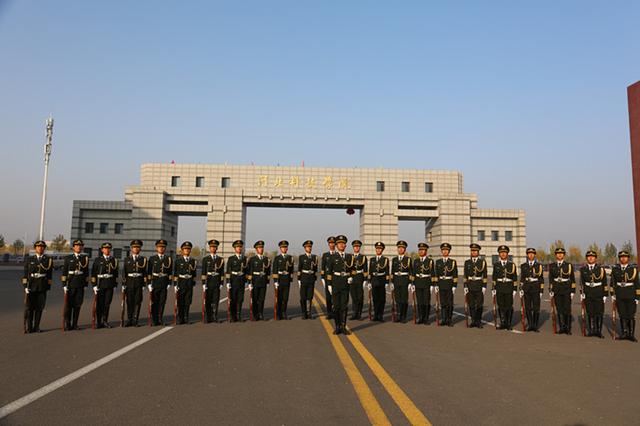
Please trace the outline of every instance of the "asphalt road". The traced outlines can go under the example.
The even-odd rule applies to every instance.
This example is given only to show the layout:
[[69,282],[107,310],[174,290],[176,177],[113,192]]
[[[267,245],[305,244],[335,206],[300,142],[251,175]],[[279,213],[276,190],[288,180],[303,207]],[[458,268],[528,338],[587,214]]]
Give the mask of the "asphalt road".
[[[50,291],[43,319],[43,333],[22,335],[22,293],[18,268],[0,268],[0,413],[16,401],[23,405],[0,420],[0,424],[120,424],[127,423],[154,424],[309,424],[432,423],[437,425],[460,424],[550,424],[567,425],[638,424],[637,396],[640,392],[638,361],[640,345],[631,342],[581,337],[576,319],[572,336],[553,335],[549,316],[543,315],[542,333],[519,333],[517,321],[513,332],[495,330],[491,325],[481,329],[466,329],[463,316],[457,316],[454,328],[361,321],[349,322],[353,336],[330,336],[328,324],[321,314],[311,321],[300,320],[297,285],[292,287],[290,302],[291,321],[200,324],[200,285],[194,293],[190,326],[90,329],[90,291],[87,295],[80,319],[83,330],[61,333],[62,292],[55,274],[55,291]],[[119,317],[119,298],[114,298],[111,317],[114,327]],[[456,311],[463,312],[461,291],[456,295]],[[50,384],[75,373],[74,380],[59,382],[52,391]],[[270,288],[265,313],[268,318],[272,311]],[[173,299],[169,297],[165,313],[172,314]],[[138,345],[120,355],[119,351],[131,344]],[[20,399],[41,389],[36,398]],[[221,318],[225,318],[226,303],[221,303]],[[577,298],[573,308],[576,318],[579,312]],[[484,320],[493,321],[488,308]],[[246,298],[244,317],[249,318]],[[324,301],[317,295],[318,308]],[[519,321],[518,309],[513,319]]]

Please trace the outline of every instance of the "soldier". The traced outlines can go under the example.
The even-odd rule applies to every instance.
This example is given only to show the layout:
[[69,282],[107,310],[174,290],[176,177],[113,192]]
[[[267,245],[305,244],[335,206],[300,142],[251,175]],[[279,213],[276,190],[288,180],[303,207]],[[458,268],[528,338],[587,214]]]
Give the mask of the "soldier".
[[348,319],[353,320],[361,320],[363,307],[364,289],[366,286],[366,279],[368,275],[368,264],[367,257],[360,252],[362,244],[361,240],[354,240],[352,243],[353,250],[354,268],[352,277],[354,281],[350,287],[350,293],[352,301],[352,316]]
[[335,238],[337,250],[334,254],[329,257],[325,276],[328,291],[333,296],[333,302],[335,329],[333,334],[352,334],[346,327],[349,292],[349,286],[352,282],[353,260],[353,255],[345,253],[347,239],[344,235],[340,235]]
[[327,242],[329,250],[322,254],[321,262],[321,281],[323,285],[325,292],[326,305],[327,311],[327,318],[332,320],[333,316],[333,311],[332,296],[327,287],[326,282],[326,270],[328,266],[330,258],[335,254],[335,250],[336,242],[335,237],[331,236],[327,238]]
[[453,300],[457,286],[458,276],[457,262],[449,257],[450,252],[452,248],[451,244],[444,242],[440,246],[442,257],[436,261],[437,285],[434,292],[439,293],[442,314],[441,325],[453,326],[452,318],[453,312]]
[[527,248],[526,253],[527,257],[527,261],[521,265],[520,290],[520,297],[524,297],[524,302],[527,322],[528,326],[527,331],[539,332],[538,326],[540,310],[540,303],[544,289],[543,267],[537,260],[536,256],[537,252],[534,248]]
[[254,321],[263,319],[263,313],[265,300],[266,290],[270,280],[271,272],[271,263],[268,257],[264,255],[264,241],[260,240],[253,245],[256,251],[255,255],[248,259],[247,266],[247,278],[249,285],[252,309],[251,316]]
[[47,244],[43,240],[39,240],[34,243],[34,247],[36,254],[28,257],[25,262],[22,283],[24,287],[25,295],[24,303],[25,307],[24,316],[24,333],[40,332],[40,324],[42,313],[44,309],[46,301],[46,295],[50,288],[52,281],[53,259],[44,253]]
[[218,311],[220,296],[220,292],[224,284],[224,259],[216,254],[219,244],[219,240],[211,239],[208,243],[210,255],[205,256],[202,260],[202,272],[201,279],[203,288],[206,319],[206,323],[218,322]]
[[430,312],[430,306],[431,292],[436,281],[435,270],[435,263],[432,258],[427,256],[427,252],[429,247],[427,243],[418,243],[418,253],[419,257],[412,262],[412,273],[414,280],[411,286],[411,291],[415,292],[417,303],[417,315],[416,324],[428,324],[428,320]]
[[506,330],[512,330],[513,306],[513,300],[516,294],[518,284],[517,279],[517,271],[515,263],[508,258],[509,247],[501,244],[498,248],[499,260],[494,264],[492,282],[493,280],[492,295],[496,296],[500,325],[497,329]]
[[287,311],[288,302],[291,282],[293,278],[294,266],[294,260],[292,256],[287,253],[289,244],[287,240],[284,240],[279,242],[280,253],[274,258],[273,267],[274,291],[277,292],[277,318],[280,319],[288,320]]
[[157,253],[150,257],[148,263],[148,272],[147,270],[148,280],[149,300],[151,315],[151,323],[153,326],[164,325],[164,311],[167,297],[167,293],[173,281],[173,259],[169,256],[165,255],[167,243],[165,239],[158,239],[155,244]]
[[92,266],[91,279],[95,299],[95,319],[97,328],[111,328],[108,321],[110,306],[112,301],[114,289],[117,287],[118,273],[118,261],[111,254],[112,244],[107,241],[100,245],[101,253],[94,261]]
[[370,259],[368,271],[368,288],[371,293],[373,304],[373,321],[384,322],[383,318],[386,301],[386,291],[390,277],[390,267],[388,258],[382,254],[385,248],[385,244],[381,242],[377,242],[374,244],[376,255]]
[[139,317],[143,296],[143,292],[147,279],[146,271],[148,267],[146,258],[139,254],[143,244],[141,240],[134,240],[130,242],[131,254],[125,259],[123,269],[123,277],[122,292],[126,292],[127,320],[125,326],[138,326]]
[[313,244],[313,241],[308,240],[303,243],[305,254],[300,255],[298,261],[297,279],[300,291],[300,302],[302,310],[303,319],[312,319],[311,308],[314,292],[315,283],[317,279],[318,265],[318,259],[316,255],[311,253]]
[[618,312],[620,319],[620,339],[624,339],[636,342],[635,333],[635,328],[636,322],[635,317],[638,301],[640,297],[640,285],[638,277],[638,267],[629,265],[629,261],[630,255],[628,251],[623,250],[618,253],[619,260],[619,264],[613,267],[611,275],[611,286],[613,289],[612,300]]
[[473,242],[470,246],[470,259],[466,260],[464,264],[464,294],[468,301],[469,314],[472,320],[470,327],[482,328],[482,316],[487,283],[487,264],[485,260],[480,258],[479,254],[481,249],[480,245]]
[[550,295],[555,305],[558,316],[559,330],[559,334],[571,334],[571,325],[572,321],[571,312],[571,302],[574,296],[576,287],[574,270],[572,264],[564,261],[566,250],[560,247],[555,249],[556,262],[549,264],[549,285]]
[[189,257],[193,246],[191,242],[186,241],[181,244],[181,254],[177,255],[174,264],[174,271],[173,275],[175,298],[176,296],[177,313],[176,324],[189,324],[189,311],[193,295],[193,289],[197,275],[197,264],[196,259]]
[[606,272],[604,268],[600,265],[596,264],[597,254],[594,250],[588,250],[586,254],[587,265],[580,267],[581,289],[581,302],[584,303],[586,311],[586,328],[587,336],[595,336],[603,339],[602,328],[604,312],[604,306],[609,290]]
[[392,259],[391,268],[391,275],[389,287],[395,296],[395,300],[398,311],[394,322],[406,322],[406,319],[408,307],[409,287],[413,279],[412,272],[412,265],[411,258],[405,255],[407,245],[406,241],[399,240],[396,244],[398,255]]
[[241,240],[236,240],[232,243],[235,253],[227,259],[226,280],[226,284],[229,295],[229,313],[231,322],[235,322],[242,321],[242,306],[244,298],[245,287],[247,279],[247,260],[243,253],[244,242]]
[[73,253],[69,255],[65,258],[61,274],[61,280],[63,285],[64,297],[65,301],[63,314],[64,320],[64,330],[78,330],[78,322],[80,311],[84,298],[84,289],[87,285],[89,280],[89,270],[88,266],[89,258],[83,251],[84,245],[83,240],[77,239],[72,242]]

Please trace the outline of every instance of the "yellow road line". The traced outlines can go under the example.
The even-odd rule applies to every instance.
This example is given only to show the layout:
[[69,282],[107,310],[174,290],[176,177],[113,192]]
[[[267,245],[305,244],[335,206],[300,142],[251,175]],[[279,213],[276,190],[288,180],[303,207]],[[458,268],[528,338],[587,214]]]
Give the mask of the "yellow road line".
[[[416,425],[431,425],[431,423],[407,395],[386,371],[382,366],[363,344],[352,330],[352,334],[347,337],[356,350],[378,379],[411,424]],[[326,305],[326,301],[320,292],[315,291],[316,296],[322,303]]]
[[332,334],[333,330],[329,322],[323,314],[322,316],[322,309],[315,298],[313,302],[322,324],[344,369],[348,376],[364,410],[372,425],[392,425],[360,372],[357,368],[353,360],[348,353],[344,345],[338,337]]

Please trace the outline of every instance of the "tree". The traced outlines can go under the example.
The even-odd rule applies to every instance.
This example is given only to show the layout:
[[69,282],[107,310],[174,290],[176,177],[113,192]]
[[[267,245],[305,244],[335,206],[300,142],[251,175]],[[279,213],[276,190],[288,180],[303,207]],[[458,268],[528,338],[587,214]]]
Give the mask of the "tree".
[[601,262],[602,256],[602,251],[598,245],[598,244],[594,242],[588,246],[588,250],[594,251],[597,255],[597,257]]
[[540,247],[536,249],[537,257],[539,262],[545,264],[543,263],[547,263],[550,261],[549,256],[550,256],[546,251],[544,248]]
[[51,245],[51,249],[54,251],[59,252],[63,251],[67,243],[67,241],[62,234],[59,234],[52,240]]
[[605,246],[603,263],[607,264],[611,264],[616,263],[617,251],[617,249],[615,245],[611,243],[607,243]]
[[580,247],[575,245],[571,245],[568,250],[567,253],[567,259],[569,262],[576,263],[581,263],[583,258],[581,249]]
[[626,251],[629,253],[630,257],[630,261],[634,261],[635,257],[635,255],[631,241],[626,241],[621,247],[621,251]]
[[557,248],[564,248],[566,249],[564,242],[561,240],[557,240],[551,244],[549,250],[550,256],[553,256]]
[[0,234],[0,250],[5,248],[5,239],[4,235]]
[[13,243],[12,245],[14,253],[14,255],[18,255],[18,253],[22,252],[24,248],[24,242],[20,239],[16,239]]
[[191,257],[198,258],[202,257],[201,255],[203,251],[200,247],[196,246],[192,249],[191,253]]

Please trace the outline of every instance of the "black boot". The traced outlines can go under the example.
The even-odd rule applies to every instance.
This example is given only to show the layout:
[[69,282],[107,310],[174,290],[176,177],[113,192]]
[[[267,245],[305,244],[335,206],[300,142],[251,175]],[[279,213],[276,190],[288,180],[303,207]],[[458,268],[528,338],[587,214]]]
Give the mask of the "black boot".
[[311,301],[307,302],[309,303],[307,310],[308,314],[308,319],[313,319],[312,306],[313,302]]
[[566,320],[566,334],[571,335],[572,333],[572,316],[571,314],[567,314],[566,317],[565,322]]
[[358,304],[357,308],[356,319],[358,320],[362,320],[363,302],[364,301],[360,301]]
[[603,319],[603,315],[599,315],[595,317],[596,325],[595,335],[600,338],[604,338],[603,334],[602,333]]
[[498,312],[499,324],[497,328],[497,329],[502,330],[503,330],[506,322],[504,316],[503,310],[499,308],[498,307]]
[[539,331],[539,312],[534,312],[533,315],[533,322],[532,331],[536,332],[537,334]]
[[336,335],[340,334],[342,332],[341,327],[341,323],[339,317],[339,315],[335,314],[337,315],[333,315],[334,319],[335,328],[333,334]]
[[109,325],[108,319],[109,315],[110,307],[106,307],[104,311],[103,318],[103,327],[107,328],[111,328],[110,323]]
[[73,309],[72,317],[71,328],[73,330],[79,330],[78,323],[79,316],[80,312],[80,308],[79,307]]
[[348,312],[345,310],[342,316],[342,332],[343,334],[348,335],[352,334],[350,330],[348,330],[347,325],[347,320]]
[[41,332],[40,327],[40,323],[42,315],[42,310],[38,310],[34,312],[33,332]]
[[509,308],[506,312],[505,314],[506,320],[506,327],[504,327],[508,330],[512,330],[512,326],[513,312],[514,312],[513,308]]
[[212,315],[212,322],[218,323],[218,308],[217,304],[213,310]]
[[633,342],[637,342],[637,340],[635,336],[635,333],[636,319],[634,318],[630,320],[628,320],[628,340],[632,341]]
[[353,321],[353,320],[357,319],[357,310],[358,308],[356,303],[354,301],[352,304],[352,315],[348,319]]

